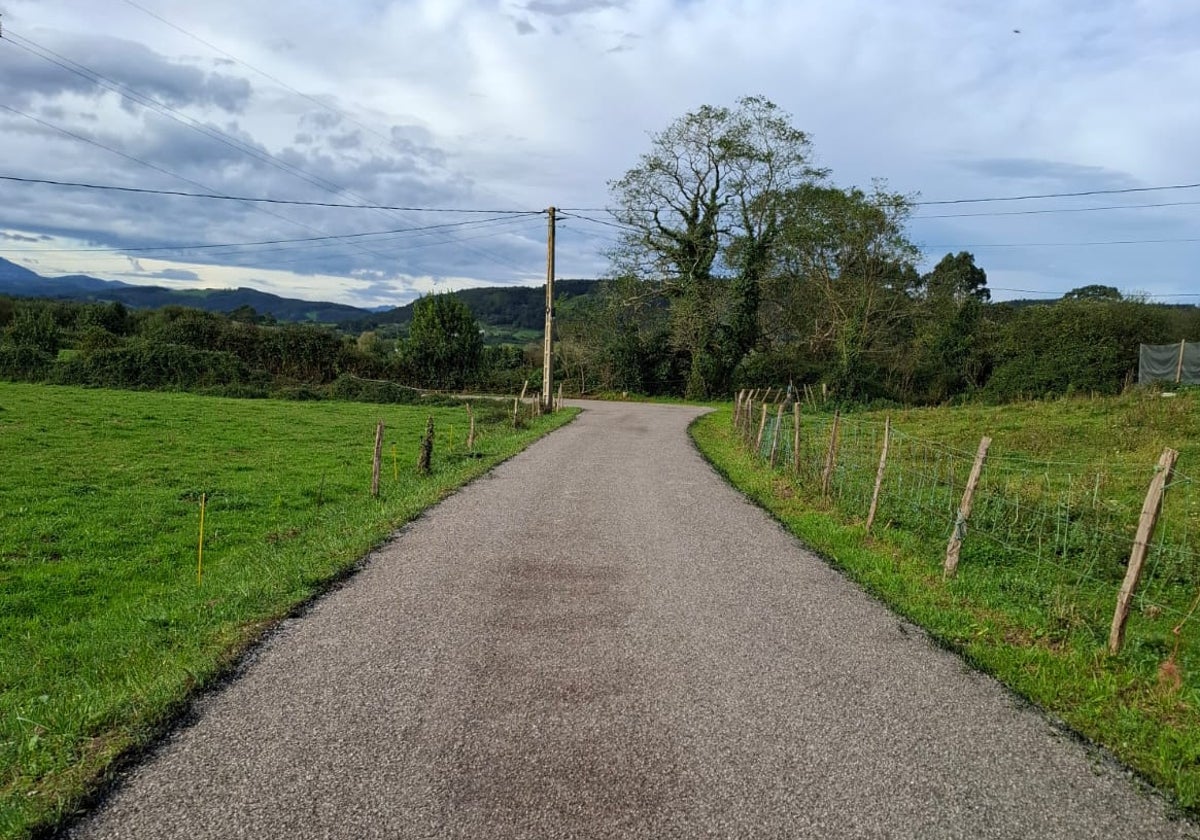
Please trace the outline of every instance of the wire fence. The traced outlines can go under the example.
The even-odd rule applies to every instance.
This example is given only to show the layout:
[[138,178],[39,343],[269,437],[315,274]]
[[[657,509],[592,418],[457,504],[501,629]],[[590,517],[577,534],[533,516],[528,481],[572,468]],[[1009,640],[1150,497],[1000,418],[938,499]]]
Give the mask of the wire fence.
[[[1020,616],[1023,623],[1037,628],[1038,637],[1052,644],[1078,640],[1099,645],[1109,642],[1118,594],[1126,578],[1144,499],[1158,467],[1045,460],[1004,452],[1002,441],[986,455],[967,518],[960,513],[976,453],[920,437],[881,419],[843,416],[812,410],[793,401],[764,403],[742,392],[737,399],[733,423],[744,445],[818,504],[829,505],[844,518],[867,525],[873,532],[898,531],[915,536],[928,545],[931,571],[942,565],[942,554],[956,534],[962,541],[957,577],[977,604]],[[1195,537],[1200,518],[1200,489],[1195,478],[1175,470],[1170,475],[1131,604],[1127,642],[1175,657],[1194,655],[1200,668],[1200,554]]]

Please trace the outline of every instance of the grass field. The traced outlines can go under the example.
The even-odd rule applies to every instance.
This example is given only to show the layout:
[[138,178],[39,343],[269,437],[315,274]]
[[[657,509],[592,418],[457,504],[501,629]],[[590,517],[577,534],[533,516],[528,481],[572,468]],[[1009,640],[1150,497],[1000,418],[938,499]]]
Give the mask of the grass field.
[[[1103,745],[1194,813],[1200,812],[1200,615],[1188,612],[1200,593],[1195,537],[1200,536],[1200,487],[1187,474],[1200,474],[1200,391],[1169,398],[1140,392],[1117,398],[894,412],[891,418],[896,430],[878,523],[869,535],[863,527],[879,453],[884,415],[865,412],[848,415],[830,496],[822,497],[815,465],[824,461],[830,417],[816,414],[802,421],[801,472],[754,457],[732,425],[729,407],[698,420],[692,433],[702,451],[727,478],[863,587],[1084,736]],[[1129,624],[1125,649],[1114,657],[1105,652],[1112,612],[1144,494],[1163,446],[1180,450],[1179,470],[1164,507],[1161,531]],[[964,476],[981,435],[994,437],[973,520],[994,518],[968,529],[957,577],[943,580],[942,565]],[[935,485],[953,490],[938,497]],[[987,502],[990,492],[1003,503]]]
[[[467,417],[463,408],[232,400],[177,394],[119,392],[0,383],[0,771],[0,838],[21,837],[68,814],[99,781],[116,758],[154,739],[183,707],[191,692],[212,682],[262,630],[320,591],[405,521],[574,415],[574,411],[531,420],[527,429],[511,429],[511,407],[475,404],[480,426],[475,458],[466,454]],[[415,476],[418,443],[430,414],[437,430],[432,476]],[[377,418],[386,422],[381,495],[370,498],[371,459]],[[200,499],[206,499],[202,579],[197,580]]]

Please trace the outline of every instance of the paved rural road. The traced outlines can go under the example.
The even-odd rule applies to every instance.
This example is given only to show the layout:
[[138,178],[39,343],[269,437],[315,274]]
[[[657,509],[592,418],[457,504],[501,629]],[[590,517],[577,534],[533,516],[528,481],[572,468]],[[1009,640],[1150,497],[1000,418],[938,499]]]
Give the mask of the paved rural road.
[[839,576],[723,483],[695,452],[684,431],[695,408],[590,403],[582,417],[451,498],[405,529],[348,583],[269,639],[232,684],[200,701],[196,723],[176,733],[73,833],[85,838],[547,838],[1166,838],[1200,836],[1194,823],[1170,820],[1166,805],[986,678],[974,673]]

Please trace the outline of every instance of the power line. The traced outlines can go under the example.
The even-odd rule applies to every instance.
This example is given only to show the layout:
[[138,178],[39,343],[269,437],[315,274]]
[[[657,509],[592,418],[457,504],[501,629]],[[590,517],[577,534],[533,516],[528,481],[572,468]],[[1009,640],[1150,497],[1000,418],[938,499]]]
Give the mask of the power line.
[[1189,183],[1158,186],[1114,189],[1020,195],[1016,196],[969,198],[912,202],[914,206],[930,206],[1013,201],[1036,200],[1059,198],[1125,194],[1194,189],[1200,188],[1200,183]]
[[[4,175],[0,175],[0,180],[25,183],[108,191],[255,203],[331,208],[434,213],[448,213],[506,215],[517,215],[544,214],[544,210],[490,209],[472,208],[443,208],[385,205],[355,204],[230,195],[218,193],[193,193],[181,191],[98,184]],[[27,115],[0,103],[0,108],[5,108],[23,116]],[[88,142],[93,142],[77,135],[70,135]],[[140,163],[146,163],[135,158],[129,158]],[[46,126],[58,129],[45,122]]]
[[1200,238],[1164,238],[1160,239],[1109,240],[1082,242],[1007,243],[977,244],[968,246],[954,245],[931,245],[919,246],[921,250],[928,251],[952,250],[955,248],[975,250],[985,248],[1025,248],[1048,247],[1083,247],[1152,244],[1194,243],[1200,242]]
[[973,213],[915,215],[912,220],[930,219],[1017,216],[1119,210],[1131,210],[1200,205],[1200,201],[1184,201],[1182,202],[1167,202],[1148,204],[1120,205],[1111,205],[1094,207],[1072,208],[1055,208],[1031,210],[1007,211],[996,211]]
[[[94,71],[22,36],[17,36],[15,41],[10,33],[3,40],[61,68],[141,104],[236,150],[330,192],[344,194],[361,203],[357,206],[369,205],[368,201],[350,190],[279,159],[270,153],[256,149],[220,130],[199,122],[152,97]],[[482,249],[470,246],[464,247],[492,261],[504,264],[519,271],[524,269]],[[379,208],[371,208],[381,212],[395,213],[404,211]],[[361,246],[355,246],[367,253],[372,253]]]
[[[1200,188],[1200,183],[1177,184],[1142,187],[1018,195],[1014,196],[998,196],[919,201],[910,202],[911,206],[934,206],[1032,200],[1140,193],[1196,189]],[[585,207],[583,208],[562,208],[563,212],[602,212],[614,214],[614,210],[609,207]],[[622,208],[623,211],[653,213],[655,208]],[[1076,212],[1075,208],[1061,211],[1040,211],[1043,212]],[[1175,206],[1169,204],[1145,206]],[[922,218],[934,218],[932,215]],[[1183,202],[1190,204],[1195,202]]]
[[122,0],[128,5],[139,10],[153,18],[200,43],[230,60],[249,69],[283,88],[329,112],[333,113],[385,141],[390,146],[394,140],[383,133],[364,124],[348,113],[301,91],[266,71],[241,59],[229,52],[171,21],[159,14],[132,0]]
[[[0,249],[7,253],[35,252],[40,253],[111,253],[206,250],[303,243],[336,242],[358,238],[387,236],[475,226],[481,227],[498,222],[510,222],[520,219],[520,216],[505,215],[495,217],[389,230],[327,235],[308,237],[229,243],[175,244],[152,246],[141,246],[94,248],[48,248]],[[530,212],[523,216],[536,216],[541,214]]]
[[[1060,297],[1064,296],[1068,292],[1054,291],[1021,289],[1002,287],[988,286],[989,290],[1011,292],[1026,294],[1046,295]],[[1148,295],[1149,298],[1157,299],[1178,298],[1200,298],[1200,293],[1163,293],[1165,294]],[[1125,297],[1133,296],[1137,297],[1137,293],[1125,293]]]

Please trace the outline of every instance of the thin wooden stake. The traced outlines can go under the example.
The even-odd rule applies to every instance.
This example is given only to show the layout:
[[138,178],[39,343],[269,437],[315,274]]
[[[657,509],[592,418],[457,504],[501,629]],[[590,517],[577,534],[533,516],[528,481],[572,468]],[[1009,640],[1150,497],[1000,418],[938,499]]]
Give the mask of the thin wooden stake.
[[384,424],[381,419],[377,424],[375,438],[373,460],[372,464],[371,497],[378,497],[379,493],[380,472],[381,466],[381,457],[384,429]]
[[781,402],[778,406],[776,420],[772,435],[769,459],[769,463],[772,468],[776,466],[778,447],[784,406]]
[[519,396],[514,400],[513,417],[512,423],[514,428],[516,428],[518,424],[518,411],[519,407],[524,401],[528,385],[528,380],[525,380]]
[[755,453],[756,457],[761,455],[762,442],[768,410],[768,405],[764,402],[761,413],[761,418],[757,435],[755,447]]
[[799,402],[793,402],[794,421],[793,440],[793,461],[792,468],[795,475],[799,475],[800,455],[800,446],[801,408]]
[[475,420],[471,404],[466,402],[465,407],[467,411],[469,419],[469,430],[466,445],[469,453],[473,453],[474,449],[476,432],[475,425]]
[[1183,370],[1184,356],[1186,344],[1186,340],[1181,340],[1178,357],[1176,376],[1175,381],[1177,384],[1181,383],[1182,372]]
[[754,406],[753,395],[747,397],[743,411],[742,422],[742,435],[748,446],[750,436],[752,431],[752,422]]
[[1175,449],[1166,448],[1161,455],[1143,505],[1124,580],[1120,590],[1110,632],[1109,643],[1109,653],[1114,654],[1119,653],[1124,642],[1125,628],[1131,601],[1140,580],[1146,555],[1160,514],[1166,487],[1171,478],[1178,453]]
[[733,427],[736,429],[740,421],[740,416],[742,408],[744,395],[744,389],[738,392],[735,396],[735,403],[732,422]]
[[890,417],[885,419],[885,424],[881,455],[879,463],[871,502],[865,526],[866,531],[870,532],[876,515],[879,497],[883,480],[889,447],[891,430],[890,423]]
[[822,496],[828,496],[833,473],[836,466],[836,459],[840,425],[840,410],[835,410],[834,416],[831,428],[826,460],[822,476]]
[[202,493],[200,504],[199,533],[198,546],[197,577],[197,582],[198,586],[202,584],[203,554],[204,536],[204,528],[206,505],[206,493]]
[[973,498],[984,464],[991,441],[990,437],[984,436],[980,442],[956,518],[953,531],[948,544],[944,568],[944,576],[947,580],[955,576],[967,524],[973,504]]

